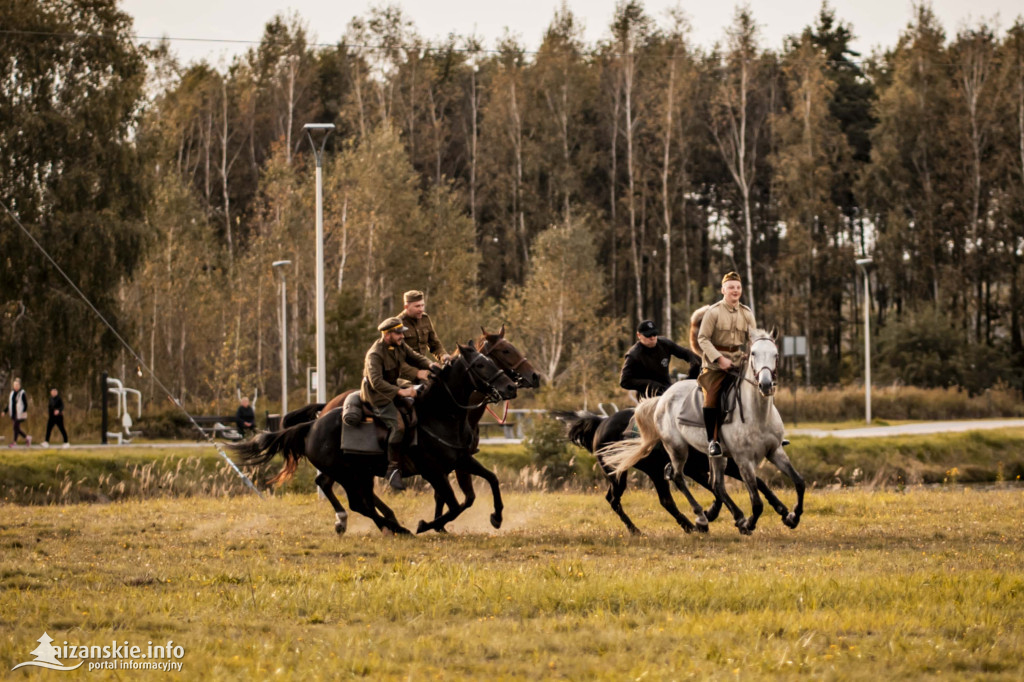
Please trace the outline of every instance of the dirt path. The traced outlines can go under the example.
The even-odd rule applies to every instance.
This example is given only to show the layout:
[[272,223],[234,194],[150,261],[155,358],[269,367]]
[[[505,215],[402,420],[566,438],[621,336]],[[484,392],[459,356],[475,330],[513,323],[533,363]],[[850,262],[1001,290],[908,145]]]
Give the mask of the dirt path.
[[1024,419],[995,419],[993,420],[940,421],[890,426],[866,427],[833,430],[815,429],[787,429],[787,435],[797,435],[814,437],[859,438],[930,434],[948,432],[958,432],[1007,428],[1024,428]]

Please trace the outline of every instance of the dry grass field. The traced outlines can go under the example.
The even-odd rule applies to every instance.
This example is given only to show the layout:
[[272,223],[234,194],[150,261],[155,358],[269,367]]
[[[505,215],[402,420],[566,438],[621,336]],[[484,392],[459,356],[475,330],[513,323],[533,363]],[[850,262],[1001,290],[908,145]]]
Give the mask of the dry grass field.
[[[352,515],[348,535],[335,536],[328,504],[311,493],[291,493],[263,499],[251,496],[141,499],[105,504],[0,507],[0,666],[28,662],[44,630],[59,644],[172,643],[183,648],[181,673],[78,669],[90,679],[583,679],[1024,679],[1024,489],[1012,483],[980,489],[956,485],[889,490],[810,490],[802,526],[789,531],[769,509],[753,537],[741,537],[724,517],[704,536],[682,534],[648,491],[631,491],[623,502],[646,536],[630,538],[599,493],[508,493],[505,524],[499,531],[488,526],[489,498],[485,495],[443,535],[383,537],[363,518]],[[409,527],[433,509],[428,494],[384,495]],[[29,667],[6,673],[11,680],[63,674]]]

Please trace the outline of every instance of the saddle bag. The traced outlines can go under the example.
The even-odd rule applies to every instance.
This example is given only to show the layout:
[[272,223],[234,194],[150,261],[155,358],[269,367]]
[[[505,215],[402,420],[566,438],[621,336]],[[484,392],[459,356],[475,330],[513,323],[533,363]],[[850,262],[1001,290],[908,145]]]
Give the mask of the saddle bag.
[[346,426],[355,427],[362,422],[364,417],[362,401],[358,392],[354,392],[347,396],[343,404],[342,420]]

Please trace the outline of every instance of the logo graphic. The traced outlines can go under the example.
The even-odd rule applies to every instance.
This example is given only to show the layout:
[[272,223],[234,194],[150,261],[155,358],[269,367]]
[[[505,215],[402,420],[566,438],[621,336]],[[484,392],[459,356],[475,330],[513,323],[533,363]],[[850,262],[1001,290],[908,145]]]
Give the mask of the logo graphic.
[[57,657],[59,650],[50,643],[54,640],[45,633],[37,640],[40,644],[37,648],[29,653],[34,656],[37,660],[20,663],[10,670],[13,670],[25,666],[35,666],[55,670],[75,670],[85,662],[80,660],[77,665],[70,667],[63,665]]

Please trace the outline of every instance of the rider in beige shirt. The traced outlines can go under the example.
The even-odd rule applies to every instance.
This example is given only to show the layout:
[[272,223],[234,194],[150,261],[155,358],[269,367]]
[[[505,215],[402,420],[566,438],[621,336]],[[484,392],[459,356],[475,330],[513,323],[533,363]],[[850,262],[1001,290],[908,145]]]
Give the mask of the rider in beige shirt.
[[709,443],[709,456],[719,456],[723,454],[718,438],[722,415],[719,403],[719,397],[726,387],[734,381],[734,376],[727,371],[740,364],[750,340],[750,332],[756,328],[755,318],[749,307],[739,303],[742,292],[742,284],[738,273],[730,272],[723,277],[721,290],[724,298],[709,307],[702,320],[698,334],[698,343],[702,353],[702,372],[697,381],[704,393],[704,407],[703,412]]

